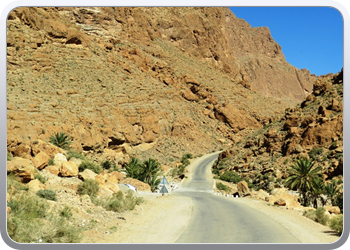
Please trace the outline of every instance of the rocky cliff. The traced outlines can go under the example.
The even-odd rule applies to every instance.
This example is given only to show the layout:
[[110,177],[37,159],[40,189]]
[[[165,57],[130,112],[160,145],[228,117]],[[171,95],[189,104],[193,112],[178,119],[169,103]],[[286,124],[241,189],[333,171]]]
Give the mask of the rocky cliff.
[[342,183],[343,177],[343,71],[334,75],[331,74],[322,76],[315,82],[312,93],[300,104],[293,108],[286,109],[285,114],[280,120],[277,120],[252,134],[233,147],[221,153],[217,164],[214,169],[219,176],[228,171],[236,174],[248,182],[253,187],[258,190],[262,188],[266,190],[270,190],[283,186],[284,180],[288,177],[288,173],[287,169],[291,167],[300,156],[308,157],[314,160],[316,165],[321,166],[324,181],[334,180],[337,184]]
[[311,90],[315,79],[307,70],[298,70],[286,62],[279,46],[272,38],[268,28],[251,28],[249,24],[238,18],[227,8],[114,8],[110,7],[88,8],[17,8],[9,14],[7,24],[7,94],[8,142],[14,156],[33,158],[32,142],[38,140],[47,141],[51,134],[62,131],[74,138],[72,146],[75,150],[117,162],[130,155],[152,154],[166,162],[171,158],[180,158],[183,153],[190,151],[195,154],[204,153],[226,147],[238,141],[251,130],[258,129],[283,115],[283,109],[304,99]]

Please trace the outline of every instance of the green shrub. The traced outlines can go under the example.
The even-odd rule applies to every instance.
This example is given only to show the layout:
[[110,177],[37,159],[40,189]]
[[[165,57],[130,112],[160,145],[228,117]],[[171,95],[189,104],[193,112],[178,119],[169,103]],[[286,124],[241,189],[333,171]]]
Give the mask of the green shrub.
[[184,159],[182,160],[181,161],[182,165],[186,166],[190,165],[190,161],[188,159]]
[[334,230],[338,233],[341,234],[343,230],[343,215],[338,215],[330,219],[329,224],[330,228]]
[[108,172],[116,171],[118,170],[117,165],[112,163],[108,160],[104,161],[101,165],[102,168],[108,170],[110,171]]
[[93,201],[94,204],[100,206],[104,207],[107,210],[117,212],[121,212],[129,210],[134,210],[135,206],[141,204],[144,200],[140,197],[135,197],[133,193],[134,192],[130,190],[124,195],[123,191],[119,191],[111,197],[106,199],[100,199],[94,198]]
[[85,160],[86,160],[85,156],[84,156],[80,153],[70,149],[67,154],[67,160],[70,160],[72,158],[80,159],[84,161]]
[[337,195],[336,196],[334,200],[334,205],[339,207],[342,214],[343,212],[343,194],[342,192]]
[[231,171],[225,171],[221,176],[220,174],[220,179],[224,181],[230,182],[237,183],[241,181],[241,177],[235,172]]
[[9,236],[15,241],[21,243],[28,243],[33,242],[37,243],[39,240],[43,243],[74,243],[79,242],[81,237],[78,229],[74,226],[68,224],[60,219],[56,216],[48,212],[49,207],[46,201],[27,195],[23,195],[17,202],[15,201],[10,204],[12,209],[7,220],[7,227]]
[[312,160],[316,160],[319,155],[323,153],[323,148],[314,147],[308,154],[309,156]]
[[67,206],[63,206],[65,207],[59,211],[59,215],[62,217],[69,219],[73,216],[72,210],[73,209]]
[[184,154],[181,160],[181,162],[185,167],[189,165],[190,165],[190,161],[188,160],[193,158],[192,154],[188,153],[186,154]]
[[39,180],[41,183],[45,184],[48,179],[48,177],[43,176],[39,173],[36,173],[34,176],[34,178]]
[[54,145],[63,149],[69,149],[69,146],[72,142],[71,138],[63,132],[59,132],[61,133],[55,133],[55,134],[50,136],[49,141]]
[[78,186],[78,188],[77,193],[80,195],[84,195],[86,194],[90,196],[91,197],[95,197],[99,191],[99,185],[97,181],[91,179],[87,179],[82,183]]
[[304,210],[303,216],[304,216],[314,221],[316,221],[317,216],[316,215],[316,211],[314,210],[306,210],[305,212]]
[[216,188],[219,190],[226,191],[224,192],[229,192],[230,190],[230,188],[222,183],[218,182],[216,184]]
[[92,162],[86,160],[82,162],[79,166],[79,172],[83,172],[86,169],[88,169],[96,173],[97,174],[98,174],[102,172],[102,170],[101,166],[98,165]]
[[322,207],[320,207],[316,209],[316,222],[317,222],[323,225],[326,225],[328,221],[328,216],[325,214],[326,210]]
[[48,206],[49,208],[48,203],[46,203],[38,198],[34,196],[30,196],[26,194],[23,194],[11,199],[8,205],[11,209],[11,213],[13,214],[20,215],[20,217],[25,217],[29,219],[40,218],[45,218],[47,214]]
[[7,152],[7,161],[11,161],[13,158],[13,156],[11,152]]
[[14,189],[14,192],[21,191],[19,190],[23,190],[27,191],[29,189],[25,184],[21,183],[21,182],[20,178],[13,173],[11,173],[7,175],[7,189],[9,193],[11,189]]
[[114,197],[115,198],[110,198],[106,203],[104,207],[107,210],[117,212],[122,212],[123,210],[123,204],[122,200],[120,200]]
[[81,230],[76,226],[63,219],[53,212],[49,210],[50,206],[46,200],[42,199],[35,195],[31,195],[25,192],[25,193],[14,196],[8,204],[11,208],[11,212],[7,217],[7,231],[10,238],[16,242],[21,243],[36,243],[40,242],[45,243],[78,243],[81,239]]
[[50,160],[49,158],[48,166],[53,166],[54,164],[54,160],[52,157]]
[[41,198],[43,198],[47,200],[57,201],[56,192],[52,190],[40,190],[35,194]]

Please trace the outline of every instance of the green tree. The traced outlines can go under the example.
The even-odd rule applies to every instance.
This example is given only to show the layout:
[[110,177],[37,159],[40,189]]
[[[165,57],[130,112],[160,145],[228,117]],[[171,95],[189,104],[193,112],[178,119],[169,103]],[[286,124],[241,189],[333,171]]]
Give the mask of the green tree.
[[51,135],[51,137],[49,139],[50,143],[51,143],[56,146],[66,150],[69,149],[69,146],[72,142],[71,138],[63,132],[59,132],[61,133],[55,133],[55,135]]
[[324,206],[326,202],[327,201],[323,199],[321,195],[324,194],[325,186],[322,180],[322,179],[319,178],[315,180],[314,184],[309,192],[310,197],[312,200],[314,208],[318,209],[317,200],[320,199],[322,203],[322,206]]
[[140,180],[142,181],[142,176],[141,176],[143,171],[142,170],[141,163],[136,157],[132,157],[132,158],[128,164],[127,162],[124,166],[124,169],[125,167],[127,177],[128,177]]
[[333,180],[331,183],[327,183],[324,187],[324,193],[327,197],[327,200],[330,199],[332,204],[333,205],[334,205],[336,196],[339,194],[339,189],[338,189],[336,184]]
[[146,183],[150,185],[151,189],[153,193],[157,188],[160,182],[160,179],[158,178],[161,168],[160,169],[160,164],[155,160],[151,158],[150,158],[142,163],[137,159],[138,158],[133,157],[130,162],[124,165],[127,175],[127,177],[133,178]]
[[158,189],[158,185],[159,185],[161,180],[158,175],[158,173],[156,174],[154,174],[151,179],[150,179],[148,183],[150,186],[152,192],[154,192]]
[[285,185],[292,189],[297,189],[300,193],[302,197],[302,201],[304,206],[308,206],[308,200],[307,196],[308,192],[314,190],[317,182],[321,177],[321,166],[315,167],[314,168],[315,162],[308,158],[299,158],[293,166],[288,170],[290,176],[286,180]]
[[160,167],[159,163],[155,160],[151,158],[147,159],[149,160],[144,161],[143,166],[143,177],[141,181],[145,182],[149,184],[151,181],[153,176],[155,176],[159,173],[161,168]]

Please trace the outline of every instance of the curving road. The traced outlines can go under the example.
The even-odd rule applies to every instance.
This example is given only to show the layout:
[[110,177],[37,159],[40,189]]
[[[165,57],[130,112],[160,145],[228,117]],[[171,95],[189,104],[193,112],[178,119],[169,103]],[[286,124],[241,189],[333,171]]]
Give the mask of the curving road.
[[211,176],[211,164],[218,158],[218,153],[209,156],[200,158],[195,165],[193,173],[182,185],[177,191],[174,191],[173,195],[189,197],[193,200],[193,209],[191,218],[188,225],[176,241],[176,243],[299,243],[300,241],[296,238],[285,228],[278,223],[272,218],[257,210],[240,203],[236,202],[234,198],[228,199],[213,195],[213,186],[214,182]]

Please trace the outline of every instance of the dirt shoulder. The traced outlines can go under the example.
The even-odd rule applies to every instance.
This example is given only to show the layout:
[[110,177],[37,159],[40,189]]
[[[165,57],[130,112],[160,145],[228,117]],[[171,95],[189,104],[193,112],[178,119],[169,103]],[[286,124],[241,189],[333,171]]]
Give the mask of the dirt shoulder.
[[191,216],[192,206],[192,201],[190,198],[180,197],[176,197],[171,195],[151,194],[138,194],[146,200],[134,210],[120,214],[119,218],[124,218],[122,219],[115,219],[90,230],[84,233],[85,238],[84,242],[99,243],[173,243],[185,228]]

